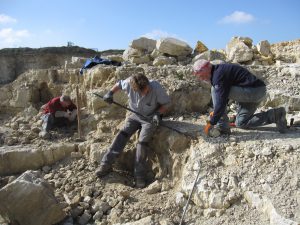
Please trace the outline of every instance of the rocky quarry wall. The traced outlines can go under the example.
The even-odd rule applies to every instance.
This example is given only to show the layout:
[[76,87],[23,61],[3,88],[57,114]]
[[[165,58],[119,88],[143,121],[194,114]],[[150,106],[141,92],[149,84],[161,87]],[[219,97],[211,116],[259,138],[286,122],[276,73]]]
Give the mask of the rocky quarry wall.
[[70,68],[74,67],[76,68],[81,66],[84,62],[85,58],[93,57],[98,54],[106,56],[104,55],[115,53],[122,53],[122,50],[109,50],[101,52],[96,51],[91,49],[87,49],[75,46],[73,47],[52,47],[36,49],[26,48],[4,49],[0,50],[0,61],[1,65],[0,70],[0,84],[5,84],[11,82],[17,78],[21,74],[27,71],[32,70],[38,69],[61,68],[65,68],[66,66]]
[[[297,121],[300,117],[300,89],[299,40],[275,44],[271,44],[267,41],[262,41],[255,45],[249,37],[233,37],[227,45],[225,50],[210,50],[199,40],[193,50],[186,42],[171,38],[165,38],[157,41],[145,38],[133,40],[123,54],[109,54],[104,57],[122,62],[122,66],[117,67],[113,66],[99,65],[87,70],[79,77],[79,71],[87,52],[81,53],[69,63],[65,64],[73,54],[58,53],[32,54],[28,56],[17,54],[10,56],[0,54],[5,66],[0,68],[0,76],[3,83],[11,82],[0,87],[0,188],[0,220],[18,224],[53,224],[63,220],[60,224],[172,224],[178,224],[182,210],[187,200],[197,173],[201,171],[186,219],[186,224],[300,224],[300,175],[299,171],[300,155],[300,136],[298,130],[292,130],[285,135],[272,131],[272,127],[256,131],[233,130],[233,135],[216,139],[204,137],[201,131],[211,106],[210,85],[194,80],[192,73],[192,63],[196,60],[202,58],[218,63],[229,62],[242,64],[268,84],[268,95],[259,110],[264,110],[270,107],[285,106],[288,112],[288,119],[293,117]],[[147,178],[150,184],[145,190],[137,190],[131,187],[132,181],[125,175],[115,173],[103,180],[97,179],[93,172],[114,136],[122,126],[127,112],[118,106],[106,104],[92,93],[104,94],[120,79],[124,79],[142,68],[150,79],[158,80],[169,94],[172,100],[166,123],[170,126],[181,131],[183,135],[166,128],[159,128],[152,140],[148,157],[148,170]],[[76,88],[78,84],[79,90],[82,129],[84,141],[76,142],[77,132],[68,135],[55,133],[51,140],[41,140],[38,135],[41,125],[39,107],[50,99],[64,93],[76,100]],[[115,166],[119,171],[132,171],[136,136],[133,136]],[[127,96],[121,92],[116,94],[114,101],[127,105]],[[29,212],[37,213],[29,216]]]

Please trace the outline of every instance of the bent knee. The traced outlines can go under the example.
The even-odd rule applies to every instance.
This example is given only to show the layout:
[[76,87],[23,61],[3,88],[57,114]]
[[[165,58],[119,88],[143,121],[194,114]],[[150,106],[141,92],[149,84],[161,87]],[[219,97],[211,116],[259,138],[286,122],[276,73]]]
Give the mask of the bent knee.
[[248,120],[237,120],[235,121],[235,125],[237,128],[244,129],[248,129],[249,128],[248,125]]

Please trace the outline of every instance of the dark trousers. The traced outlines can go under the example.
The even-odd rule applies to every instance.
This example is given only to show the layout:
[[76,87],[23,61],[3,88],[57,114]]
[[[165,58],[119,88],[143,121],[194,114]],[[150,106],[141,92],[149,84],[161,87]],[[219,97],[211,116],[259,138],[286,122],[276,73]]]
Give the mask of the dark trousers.
[[[70,122],[67,118],[61,117],[57,118],[55,117],[50,113],[42,115],[42,117],[43,123],[42,128],[44,131],[48,131],[54,128],[54,127],[58,127],[69,126],[73,124],[73,122]],[[75,121],[76,123],[76,120]]]
[[142,119],[138,116],[132,113],[127,119],[125,124],[121,131],[118,133],[110,147],[103,157],[101,163],[102,165],[109,164],[111,165],[120,154],[123,150],[125,146],[130,138],[136,131],[140,129],[139,139],[136,147],[135,166],[134,173],[135,177],[139,177],[144,178],[145,176],[145,165],[147,157],[148,144],[153,135],[156,128],[153,124]]

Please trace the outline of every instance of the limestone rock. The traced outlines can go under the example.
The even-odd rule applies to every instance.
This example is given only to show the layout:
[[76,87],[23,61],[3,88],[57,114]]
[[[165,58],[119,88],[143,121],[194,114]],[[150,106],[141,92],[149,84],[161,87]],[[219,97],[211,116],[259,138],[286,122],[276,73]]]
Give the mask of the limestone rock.
[[122,56],[123,55],[108,55],[104,57],[110,60],[122,63],[124,60]]
[[7,218],[11,221],[18,222],[19,224],[30,225],[38,225],[42,224],[49,225],[57,223],[61,221],[65,216],[62,208],[55,197],[53,191],[50,187],[48,183],[41,179],[37,173],[31,171],[27,171],[11,183],[0,189],[0,215],[5,218]]
[[153,220],[153,216],[150,216],[143,218],[134,222],[121,223],[113,224],[116,225],[156,225],[155,221]]
[[261,41],[257,44],[257,48],[258,52],[264,56],[269,56],[271,52],[270,49],[270,43],[266,40],[262,41]]
[[153,194],[161,191],[162,185],[160,182],[156,181],[151,184],[145,189],[146,193],[151,194]]
[[164,54],[160,52],[155,48],[151,53],[150,55],[152,59],[153,58],[154,59],[160,56],[164,56]]
[[37,169],[42,167],[46,165],[50,165],[70,155],[71,152],[76,150],[74,144],[60,143],[58,144],[54,144],[43,150],[40,150],[29,145],[27,146],[18,146],[4,147],[0,147],[0,174],[3,175],[23,172],[29,169]]
[[158,41],[157,42],[156,47],[160,52],[168,54],[174,56],[184,56],[188,55],[192,53],[192,48],[186,43],[180,40],[173,38],[163,38]]
[[204,59],[209,61],[220,60],[225,61],[226,59],[226,57],[224,53],[220,51],[214,50],[210,50],[203,52],[195,57],[193,58],[193,62],[194,62],[200,59]]
[[129,46],[132,48],[136,49],[145,50],[148,52],[152,52],[155,49],[156,45],[156,40],[151,39],[144,37],[143,37],[133,40]]
[[197,43],[195,47],[194,52],[196,54],[200,54],[208,50],[208,49],[201,41],[197,41]]
[[137,49],[133,48],[129,48],[125,50],[123,54],[123,59],[132,63],[139,64],[149,63],[150,61],[150,54],[147,54],[146,50]]
[[[231,44],[227,45],[226,50],[228,60],[235,63],[240,63],[244,62],[251,61],[253,57],[253,54],[252,49],[249,48],[245,43],[241,42],[238,42],[233,45],[232,44]],[[233,46],[231,47],[230,47],[231,45]]]
[[172,65],[172,64],[176,63],[176,59],[172,57],[160,56],[159,56],[156,58],[155,59],[153,63],[154,66]]
[[298,225],[298,223],[289,219],[287,219],[278,214],[271,201],[266,197],[260,195],[256,193],[250,191],[246,191],[244,194],[244,196],[248,203],[249,203],[251,207],[255,208],[261,212],[265,214],[269,217],[270,221],[270,225]]
[[231,46],[234,45],[239,42],[243,42],[244,44],[250,48],[252,47],[253,40],[252,39],[248,37],[234,36],[234,38],[233,36],[227,46],[227,47],[231,48],[229,47],[233,47]]
[[91,143],[90,150],[90,162],[92,163],[96,162],[100,163],[101,160],[105,153],[107,149],[102,147],[104,146],[98,143],[93,143],[92,145]]

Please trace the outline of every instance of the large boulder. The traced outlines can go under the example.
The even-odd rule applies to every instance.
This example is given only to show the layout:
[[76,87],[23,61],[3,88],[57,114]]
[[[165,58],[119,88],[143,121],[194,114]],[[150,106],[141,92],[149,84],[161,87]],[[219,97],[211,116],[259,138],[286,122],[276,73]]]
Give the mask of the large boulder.
[[27,171],[19,177],[14,181],[10,183],[3,187],[0,191],[0,216],[7,220],[13,224],[32,225],[50,225],[55,224],[61,221],[66,216],[63,210],[63,208],[55,197],[52,189],[48,183],[41,178],[37,172]]
[[203,52],[195,57],[193,58],[193,62],[195,62],[200,59],[204,59],[210,61],[219,60],[226,61],[226,57],[224,53],[220,51],[214,50],[209,50],[204,52]]
[[252,39],[251,39],[247,37],[233,37],[230,41],[226,46],[226,50],[227,58],[228,60],[234,63],[240,63],[244,62],[251,61],[253,57],[252,43]]
[[87,89],[92,89],[96,87],[100,87],[108,80],[112,79],[114,76],[115,69],[113,66],[97,65],[92,68],[93,69],[88,70],[84,77],[84,84]]
[[234,45],[239,42],[242,42],[250,48],[252,47],[253,41],[251,38],[247,37],[233,36],[235,37],[232,37],[230,41],[227,45],[229,47],[233,47],[230,45]]
[[147,53],[147,50],[137,49],[130,47],[124,51],[123,55],[123,59],[126,61],[128,61],[135,64],[146,64],[150,62],[151,61],[150,54]]
[[156,46],[156,47],[158,50],[160,52],[174,56],[186,56],[192,53],[193,49],[186,43],[180,40],[173,38],[163,38],[159,40],[158,39]]
[[148,52],[152,52],[155,49],[156,45],[156,40],[151,39],[144,37],[143,37],[133,40],[129,46],[132,48],[136,49],[145,50]]
[[194,54],[200,54],[208,50],[208,49],[201,41],[197,41],[197,43],[194,50]]
[[70,155],[75,149],[75,145],[66,143],[58,143],[46,147],[45,149],[39,149],[35,147],[29,145],[25,146],[10,146],[0,147],[0,175],[8,175],[23,172],[29,169],[37,169],[42,167],[46,165],[50,165]]
[[260,54],[267,57],[268,56],[269,56],[271,52],[270,49],[270,43],[266,40],[262,41],[260,41],[257,45],[257,49]]
[[234,45],[235,46],[229,47],[227,45],[226,49],[227,57],[228,60],[234,63],[241,63],[245,62],[250,61],[253,59],[253,52],[246,44],[242,42],[239,42]]

